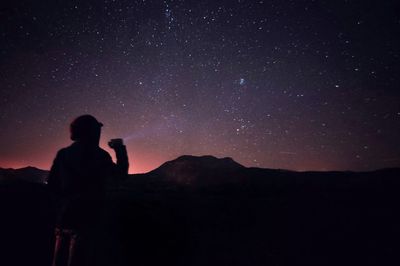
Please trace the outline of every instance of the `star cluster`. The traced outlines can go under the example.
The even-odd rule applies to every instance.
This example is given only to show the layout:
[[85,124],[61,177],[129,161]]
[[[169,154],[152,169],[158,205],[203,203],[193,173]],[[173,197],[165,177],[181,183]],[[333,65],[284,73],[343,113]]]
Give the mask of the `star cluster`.
[[400,63],[400,18],[397,1],[262,1],[240,0],[211,1],[106,0],[102,1],[17,1],[4,5],[0,11],[1,24],[0,33],[0,167],[17,167],[32,165],[48,169],[57,150],[70,143],[68,125],[75,116],[88,113],[97,117],[104,125],[101,145],[104,149],[109,138],[124,137],[129,153],[132,173],[152,170],[164,162],[183,154],[228,156],[247,166],[308,170],[365,170],[400,166]]

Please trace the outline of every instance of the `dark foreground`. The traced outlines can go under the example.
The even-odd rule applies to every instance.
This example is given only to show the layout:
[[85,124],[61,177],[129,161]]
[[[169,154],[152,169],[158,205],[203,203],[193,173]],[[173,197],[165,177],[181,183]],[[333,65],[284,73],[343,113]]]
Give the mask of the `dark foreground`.
[[[252,265],[400,265],[400,226],[399,205],[400,173],[398,169],[366,173],[298,173],[284,172],[268,173],[253,169],[251,182],[215,184],[207,186],[172,185],[142,176],[132,177],[122,188],[110,190],[104,226],[105,230],[99,233],[100,242],[95,265],[197,265]],[[50,265],[53,243],[53,224],[52,213],[44,185],[24,182],[11,182],[0,186],[1,225],[0,230],[0,265]]]

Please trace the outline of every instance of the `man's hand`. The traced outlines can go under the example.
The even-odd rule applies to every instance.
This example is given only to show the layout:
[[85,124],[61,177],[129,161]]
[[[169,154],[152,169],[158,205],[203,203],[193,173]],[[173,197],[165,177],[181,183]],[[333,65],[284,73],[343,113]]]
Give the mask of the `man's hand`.
[[123,139],[111,139],[108,143],[109,147],[115,150],[118,150],[122,148],[123,146],[124,148]]
[[128,156],[127,152],[126,147],[123,142],[123,139],[111,139],[108,143],[109,147],[115,150],[116,158],[117,160],[116,167],[118,175],[124,179],[126,178],[128,174],[129,164]]

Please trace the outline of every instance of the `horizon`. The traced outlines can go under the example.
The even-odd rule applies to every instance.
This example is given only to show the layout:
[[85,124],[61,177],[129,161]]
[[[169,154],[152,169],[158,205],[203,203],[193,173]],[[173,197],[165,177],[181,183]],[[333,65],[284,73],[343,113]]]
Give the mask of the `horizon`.
[[[254,168],[256,168],[272,170],[278,170],[303,173],[306,172],[351,172],[356,173],[371,172],[390,169],[400,169],[400,167],[394,167],[378,168],[367,170],[361,171],[357,171],[345,169],[341,170],[329,169],[325,169],[303,170],[287,169],[279,168],[257,167]],[[248,166],[241,164],[232,158],[230,157],[218,157],[211,155],[194,155],[184,154],[186,155],[181,155],[177,157],[174,159],[168,160],[162,163],[158,166],[145,172],[133,172],[129,171],[128,175],[142,174],[146,174],[161,167],[164,164],[168,162],[174,161],[178,159],[183,156],[189,156],[198,158],[206,156],[210,156],[220,160],[227,158],[231,158],[234,162],[238,163],[246,168],[253,168],[255,167],[253,166]],[[0,164],[0,169],[11,170],[18,170],[28,168],[34,168],[43,171],[50,171],[50,166],[48,169],[39,167],[32,165],[21,166],[15,167],[5,167],[1,165]]]
[[49,169],[58,150],[69,145],[69,124],[78,115],[91,114],[104,124],[100,145],[115,159],[113,151],[107,147],[107,140],[120,137],[125,140],[129,156],[130,173],[145,173],[183,154],[211,154],[217,157],[231,157],[244,166],[301,171],[367,171],[400,166],[400,75],[400,34],[398,4],[394,1],[364,1],[360,3],[345,1],[324,2],[316,1],[217,1],[109,1],[92,3],[81,1],[56,3],[52,1],[31,2],[23,1],[6,3],[0,12],[3,19],[0,68],[0,166],[17,168],[29,165]]

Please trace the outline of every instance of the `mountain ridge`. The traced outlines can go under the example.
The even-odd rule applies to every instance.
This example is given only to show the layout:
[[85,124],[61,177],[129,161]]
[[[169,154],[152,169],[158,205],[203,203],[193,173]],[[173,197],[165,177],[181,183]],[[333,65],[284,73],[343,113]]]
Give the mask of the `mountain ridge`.
[[[234,183],[240,183],[251,179],[255,182],[260,178],[265,179],[265,177],[278,177],[283,178],[291,176],[312,176],[316,175],[323,176],[350,176],[363,174],[368,175],[387,173],[395,174],[400,173],[400,168],[386,168],[363,172],[349,171],[302,171],[302,172],[283,169],[277,169],[254,167],[247,167],[238,163],[230,157],[217,158],[211,155],[196,156],[192,155],[181,155],[175,159],[165,162],[155,169],[146,173],[138,174],[130,174],[130,179],[141,178],[156,181],[174,183],[181,185],[210,185]],[[0,181],[5,182],[16,180],[21,180],[30,182],[45,183],[49,171],[32,166],[18,168],[4,168],[0,167]]]

